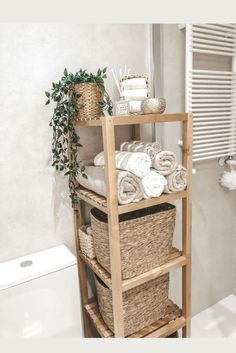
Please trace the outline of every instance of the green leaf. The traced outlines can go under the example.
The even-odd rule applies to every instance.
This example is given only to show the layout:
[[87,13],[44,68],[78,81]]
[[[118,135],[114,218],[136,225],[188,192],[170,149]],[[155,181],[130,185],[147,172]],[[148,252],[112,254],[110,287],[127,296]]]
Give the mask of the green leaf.
[[[75,129],[75,123],[78,112],[86,106],[82,104],[77,104],[78,99],[81,95],[78,93],[74,92],[73,88],[76,83],[96,83],[101,91],[103,97],[101,100],[100,105],[103,111],[107,110],[110,114],[113,106],[108,94],[105,89],[104,84],[104,80],[106,77],[106,68],[101,69],[99,68],[96,74],[89,73],[85,70],[79,69],[75,74],[69,73],[65,67],[64,74],[61,78],[58,83],[52,82],[52,90],[48,92],[46,90],[45,94],[48,99],[46,104],[49,104],[51,100],[56,103],[50,125],[52,128],[53,137],[52,138],[52,154],[53,166],[64,174],[69,176],[68,180],[70,192],[70,196],[72,203],[77,202],[76,187],[75,178],[79,176],[87,178],[85,166],[83,164],[79,159],[79,147],[81,147],[80,140]],[[70,161],[68,158],[68,146],[70,146]]]
[[50,99],[48,99],[45,104],[46,105],[48,105],[50,103]]

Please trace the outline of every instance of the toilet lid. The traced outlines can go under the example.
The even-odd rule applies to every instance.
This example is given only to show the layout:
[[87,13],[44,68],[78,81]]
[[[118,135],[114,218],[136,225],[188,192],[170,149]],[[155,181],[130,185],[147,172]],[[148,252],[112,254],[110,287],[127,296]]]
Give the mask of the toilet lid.
[[29,281],[56,271],[58,271],[68,267],[76,264],[76,258],[64,244],[54,247],[38,252],[25,256],[8,261],[0,264],[0,291],[5,290],[10,287]]

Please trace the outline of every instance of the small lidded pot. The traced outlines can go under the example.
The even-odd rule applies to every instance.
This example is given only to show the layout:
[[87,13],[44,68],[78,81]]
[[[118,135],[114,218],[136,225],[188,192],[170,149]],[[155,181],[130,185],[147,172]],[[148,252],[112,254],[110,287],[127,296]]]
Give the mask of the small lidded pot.
[[158,114],[162,114],[165,110],[166,106],[166,102],[164,98],[149,98],[144,100],[143,100],[141,104],[142,113],[145,114],[154,114],[154,113]]

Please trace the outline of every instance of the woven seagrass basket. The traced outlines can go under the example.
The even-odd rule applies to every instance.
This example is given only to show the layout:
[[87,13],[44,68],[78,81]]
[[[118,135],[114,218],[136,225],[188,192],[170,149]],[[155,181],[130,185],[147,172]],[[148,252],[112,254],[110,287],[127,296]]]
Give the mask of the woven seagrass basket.
[[[166,262],[171,252],[173,236],[176,214],[176,210],[175,206],[164,202],[163,204],[123,214],[119,216],[120,243],[121,255],[121,260],[122,278],[125,279],[133,277],[159,266]],[[107,215],[94,207],[91,211],[91,224],[93,232],[94,246],[95,254],[98,262],[110,273],[109,237],[108,232]]]
[[74,88],[75,92],[81,94],[81,97],[77,99],[77,103],[80,104],[84,105],[84,107],[80,109],[77,118],[79,120],[94,120],[99,118],[103,115],[102,106],[98,103],[103,101],[103,95],[100,87],[95,83],[77,83],[79,84],[75,84]]
[[86,230],[87,226],[81,226],[79,229],[80,251],[81,249],[82,253],[91,259],[94,259],[95,257],[94,247],[93,242],[93,236],[89,234],[86,233]]
[[[123,304],[124,326],[124,334],[127,336],[153,323],[161,318],[165,315],[167,304],[169,284],[169,273],[164,275],[139,286],[131,289],[123,293]],[[114,331],[112,301],[112,291],[108,288],[95,276],[95,281],[97,292],[98,303],[99,309],[104,321],[113,333]]]

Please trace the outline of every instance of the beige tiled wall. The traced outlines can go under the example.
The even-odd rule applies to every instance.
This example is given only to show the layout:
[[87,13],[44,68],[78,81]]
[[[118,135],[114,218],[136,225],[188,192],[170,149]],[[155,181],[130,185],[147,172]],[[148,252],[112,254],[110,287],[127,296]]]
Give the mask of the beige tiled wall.
[[[58,80],[66,66],[71,72],[83,68],[93,71],[105,66],[118,68],[126,64],[132,68],[132,72],[139,72],[149,74],[150,65],[149,60],[149,25],[103,25],[37,24],[1,24],[0,29],[0,100],[1,104],[0,145],[1,154],[0,159],[1,170],[0,191],[0,262],[20,256],[64,242],[74,251],[74,241],[72,215],[69,199],[66,195],[67,191],[67,184],[65,180],[60,174],[56,174],[50,165],[51,131],[48,125],[54,107],[44,105],[45,101],[44,91],[49,89],[52,81]],[[92,155],[102,149],[100,128],[80,129],[81,141],[84,146],[80,151],[82,159],[90,159]],[[113,100],[118,97],[110,71],[108,71],[107,89]],[[117,134],[117,142],[130,137],[130,128],[122,127]]]
[[[195,314],[206,308],[232,292],[233,264],[233,240],[235,236],[235,221],[236,203],[235,192],[229,192],[222,189],[218,182],[219,177],[223,170],[216,161],[195,163],[196,173],[193,177],[193,208],[192,261],[192,313]],[[167,101],[167,112],[184,111],[185,49],[185,35],[184,30],[179,30],[177,25],[173,24],[165,24],[160,27],[155,26],[156,39],[155,52],[155,59],[156,65],[161,62],[161,67],[157,72],[161,71],[161,76],[156,77],[157,80],[161,79],[163,83],[159,86],[159,94],[163,95]],[[162,136],[165,148],[173,150],[177,153],[179,160],[181,152],[177,144],[181,137],[181,131],[177,124],[165,125],[162,131]],[[172,296],[180,303],[180,297],[181,290],[178,280],[181,274],[174,274],[171,289]],[[216,59],[213,69],[226,69],[230,66],[228,60]],[[180,243],[180,235],[181,231],[180,218],[178,216],[175,238],[176,244]],[[199,65],[204,64],[206,60],[203,56],[197,59]]]

